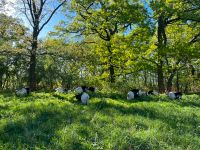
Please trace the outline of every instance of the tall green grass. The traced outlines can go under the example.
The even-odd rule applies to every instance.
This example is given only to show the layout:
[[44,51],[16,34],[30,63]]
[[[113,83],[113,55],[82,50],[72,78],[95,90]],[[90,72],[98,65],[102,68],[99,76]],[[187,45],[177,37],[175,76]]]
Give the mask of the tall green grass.
[[183,96],[183,100],[170,100],[164,95],[148,97],[144,97],[131,101],[126,101],[126,95],[122,95],[115,93],[99,93],[91,94],[90,105],[82,105],[76,101],[72,94],[66,94],[34,93],[26,97],[17,97],[11,94],[0,94],[0,149],[46,149],[51,150],[64,149],[68,150],[95,149],[116,149],[123,150],[135,149],[146,150],[161,149],[200,150],[200,96],[194,95]]

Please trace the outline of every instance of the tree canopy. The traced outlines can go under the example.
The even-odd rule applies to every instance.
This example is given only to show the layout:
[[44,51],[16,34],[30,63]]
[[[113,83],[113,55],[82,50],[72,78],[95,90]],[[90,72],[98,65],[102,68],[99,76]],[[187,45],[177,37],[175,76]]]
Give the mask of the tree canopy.
[[[138,0],[89,0],[51,1],[54,7],[49,7],[52,11],[46,8],[47,1],[26,1],[22,0],[21,11],[29,21],[31,28],[27,29],[19,19],[10,17],[5,14],[0,13],[0,34],[1,68],[0,85],[2,89],[13,88],[24,85],[31,85],[33,89],[41,89],[45,88],[51,90],[57,86],[61,85],[69,89],[79,85],[87,84],[101,88],[109,86],[117,90],[121,90],[125,92],[131,88],[156,89],[162,93],[166,90],[170,91],[174,90],[186,92],[199,90],[200,62],[200,4],[198,0],[151,0],[147,2]],[[59,8],[63,9],[60,13],[65,16],[49,35],[49,36],[41,40],[37,38],[41,30],[46,27],[47,23]]]

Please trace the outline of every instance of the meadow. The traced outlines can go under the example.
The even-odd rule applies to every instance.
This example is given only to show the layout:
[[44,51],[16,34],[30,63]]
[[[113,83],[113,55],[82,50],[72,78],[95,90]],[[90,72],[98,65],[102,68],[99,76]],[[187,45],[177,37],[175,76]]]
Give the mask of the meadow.
[[181,100],[171,100],[164,95],[145,97],[130,101],[126,101],[126,95],[114,93],[107,93],[99,92],[91,94],[89,105],[83,105],[76,101],[72,94],[64,94],[46,93],[33,93],[29,96],[25,97],[17,97],[13,94],[7,93],[0,93],[0,149],[26,149],[71,150],[97,149],[108,150],[112,149],[119,150],[150,150],[157,149],[196,150],[200,150],[200,96],[195,94],[189,95],[184,95]]

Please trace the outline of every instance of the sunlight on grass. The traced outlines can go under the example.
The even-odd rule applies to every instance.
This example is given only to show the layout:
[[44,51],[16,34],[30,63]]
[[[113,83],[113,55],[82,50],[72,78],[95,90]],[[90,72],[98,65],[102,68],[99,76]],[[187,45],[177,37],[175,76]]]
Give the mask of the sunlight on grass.
[[30,96],[24,97],[17,97],[11,94],[0,94],[0,149],[142,149],[196,149],[196,150],[200,149],[200,97],[197,95],[190,95],[184,96],[182,100],[170,100],[165,95],[139,98],[133,101],[127,101],[124,96],[102,93],[92,95],[88,107],[77,102],[76,101],[73,94],[34,93]]

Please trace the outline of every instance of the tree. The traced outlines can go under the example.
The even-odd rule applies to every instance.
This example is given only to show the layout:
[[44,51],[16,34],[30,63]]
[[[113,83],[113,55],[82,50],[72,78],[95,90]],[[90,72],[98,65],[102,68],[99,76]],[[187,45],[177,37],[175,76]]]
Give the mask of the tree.
[[72,0],[71,5],[71,9],[77,14],[74,18],[72,23],[68,26],[67,25],[67,30],[61,29],[61,31],[64,31],[81,34],[81,35],[86,36],[93,34],[97,35],[103,42],[103,46],[108,54],[107,58],[107,63],[109,71],[110,81],[111,83],[115,82],[115,65],[113,57],[113,52],[111,40],[116,34],[125,32],[127,28],[131,26],[131,25],[135,26],[143,24],[146,17],[146,12],[143,6],[139,2],[138,0],[132,0],[134,1],[127,0],[123,1],[119,0],[114,1],[110,0],[105,0],[95,1],[87,0],[83,1],[79,0]]
[[27,29],[21,24],[20,20],[14,18],[6,15],[4,14],[0,14],[0,21],[1,19],[0,26],[0,55],[1,59],[0,64],[0,89],[3,88],[3,83],[4,85],[3,78],[5,82],[6,81],[10,75],[15,69],[15,67],[10,67],[16,62],[17,58],[21,57],[21,56],[23,52],[23,48],[18,46],[21,44],[19,43],[23,43],[24,36],[26,36]]
[[59,4],[58,1],[51,1],[57,4],[58,5],[54,8],[52,8],[51,4],[49,1],[45,0],[19,0],[22,2],[22,6],[21,10],[22,12],[26,17],[29,23],[32,28],[32,37],[31,44],[30,57],[29,76],[29,85],[31,90],[35,90],[36,88],[36,60],[38,45],[38,37],[43,28],[47,25],[53,16],[56,12],[67,0],[62,0]]
[[[195,0],[194,3],[189,3],[189,1],[186,1],[186,3],[182,3],[181,1],[174,1],[176,2],[168,1],[162,1],[164,0],[156,1],[152,0],[151,3],[151,8],[153,9],[155,16],[154,16],[157,21],[157,43],[153,43],[157,46],[157,62],[153,61],[157,66],[158,86],[159,92],[164,92],[165,88],[164,81],[164,67],[166,64],[170,67],[168,58],[170,60],[168,48],[171,44],[168,38],[166,31],[168,27],[168,26],[179,23],[179,24],[186,25],[188,24],[188,20],[190,24],[191,24],[199,22],[199,17],[198,15],[195,17],[191,15],[191,12],[196,13],[200,11],[199,2],[198,4]],[[173,77],[174,77],[176,72],[178,68],[176,67],[167,71],[171,73],[170,74],[167,83],[167,90],[171,90]],[[188,42],[184,41],[184,45],[189,44],[190,46],[196,42],[197,42],[200,35],[198,31],[196,35],[193,32],[193,36]],[[180,57],[175,62],[176,66],[183,62]],[[193,28],[195,29],[194,25]]]
[[0,11],[1,13],[4,9],[5,4],[6,4],[5,0],[1,0],[0,3]]

